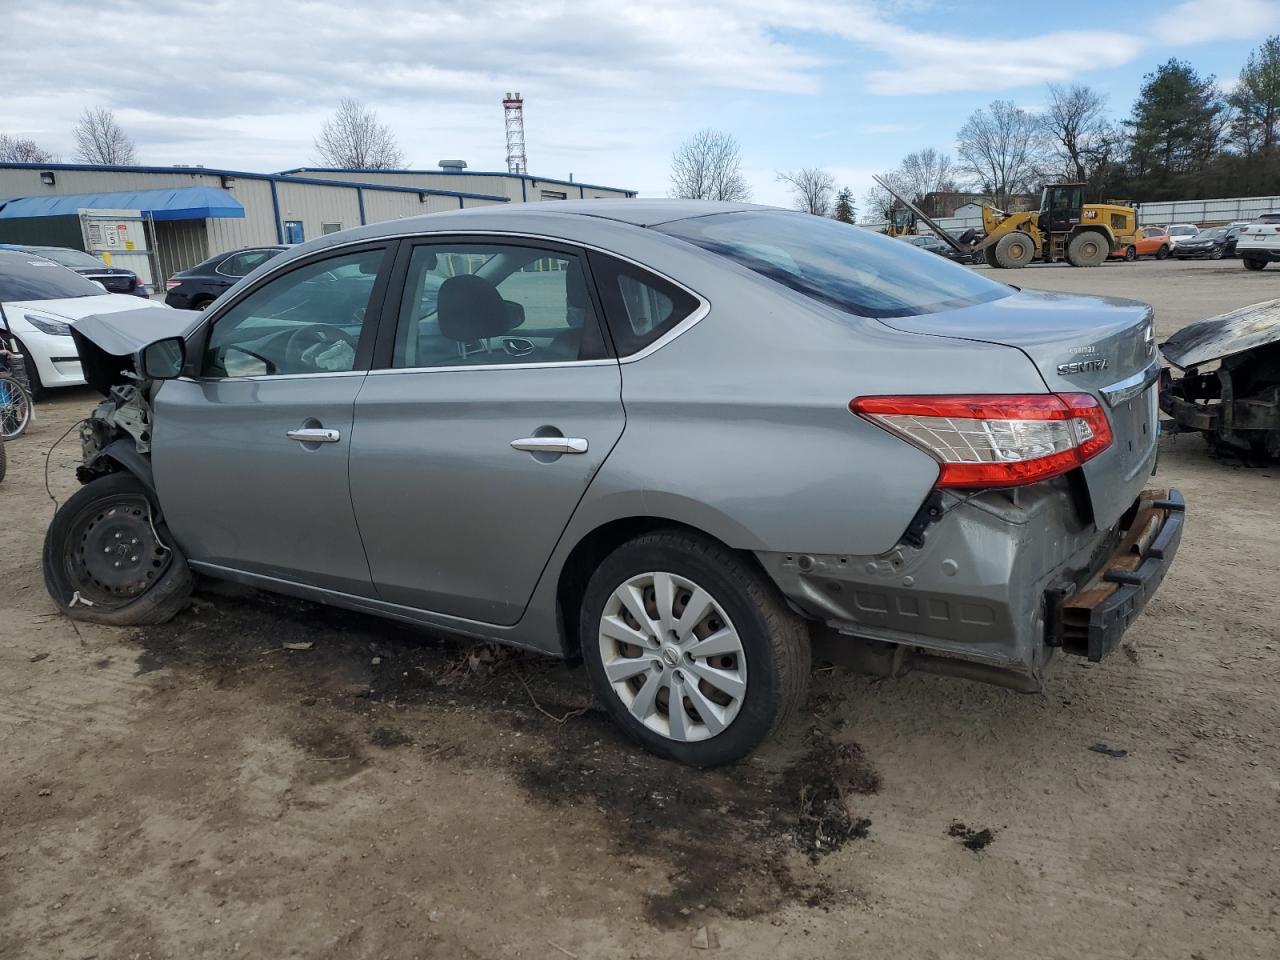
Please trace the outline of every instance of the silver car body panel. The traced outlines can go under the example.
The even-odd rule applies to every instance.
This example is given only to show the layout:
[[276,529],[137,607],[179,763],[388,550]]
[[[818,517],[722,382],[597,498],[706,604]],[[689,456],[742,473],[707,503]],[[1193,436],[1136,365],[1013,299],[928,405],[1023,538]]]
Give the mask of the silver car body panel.
[[1227,358],[1255,348],[1280,341],[1280,300],[1271,300],[1246,306],[1230,312],[1183,327],[1160,346],[1161,353],[1175,366],[1184,369]]
[[[606,524],[638,518],[689,525],[755,556],[800,610],[880,636],[909,634],[910,617],[819,605],[813,582],[785,559],[805,555],[868,565],[901,549],[902,535],[936,482],[939,466],[930,456],[848,411],[857,396],[922,393],[1042,393],[1050,389],[1099,390],[1133,374],[1127,350],[1146,308],[1099,299],[1016,296],[945,314],[881,321],[844,314],[678,239],[635,227],[751,206],[628,200],[466,210],[365,226],[304,243],[267,262],[234,286],[203,319],[212,321],[259,281],[313,254],[380,238],[494,234],[549,238],[631,260],[695,293],[703,307],[642,354],[617,361],[242,380],[168,382],[157,393],[155,477],[169,526],[198,570],[270,589],[555,653],[563,652],[558,594],[561,572],[577,544]],[[869,572],[862,593],[878,589],[885,611],[952,597],[956,604],[946,627],[919,632],[922,644],[1034,671],[1032,610],[1044,581],[1101,542],[1123,492],[1106,497],[1096,491],[1121,476],[1125,490],[1144,478],[1145,448],[1096,467],[1089,479],[1099,523],[1076,520],[1059,488],[956,505],[935,528],[908,575]],[[1064,323],[1118,356],[1109,379],[1045,375],[1064,340],[1051,331]],[[541,462],[509,442],[538,434],[541,427],[587,441],[588,453]],[[310,418],[343,438],[308,449],[284,435]],[[958,603],[967,592],[1010,632],[974,620]],[[857,572],[830,578],[856,596]],[[536,395],[521,385],[536,374]]]

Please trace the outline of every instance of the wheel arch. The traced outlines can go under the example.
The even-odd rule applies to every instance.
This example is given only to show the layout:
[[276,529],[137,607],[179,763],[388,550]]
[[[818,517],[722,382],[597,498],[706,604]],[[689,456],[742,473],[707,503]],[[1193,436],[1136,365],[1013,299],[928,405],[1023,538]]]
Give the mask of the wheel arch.
[[113,472],[127,472],[135,477],[158,503],[158,495],[156,490],[152,465],[149,458],[138,452],[135,442],[131,438],[115,440],[104,448],[88,463],[90,478]]
[[621,545],[639,536],[661,530],[690,533],[712,540],[739,555],[769,583],[773,581],[752,550],[733,543],[699,525],[668,516],[654,515],[633,515],[609,520],[596,526],[581,536],[567,554],[558,571],[556,587],[556,616],[562,641],[563,656],[574,661],[580,656],[581,644],[578,628],[578,613],[588,581],[595,570],[606,557]]

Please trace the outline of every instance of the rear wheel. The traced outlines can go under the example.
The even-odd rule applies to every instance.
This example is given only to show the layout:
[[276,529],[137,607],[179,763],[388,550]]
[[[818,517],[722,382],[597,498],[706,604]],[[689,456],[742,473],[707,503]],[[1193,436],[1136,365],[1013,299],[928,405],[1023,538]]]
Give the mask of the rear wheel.
[[1264,269],[1268,261],[1246,258],[1242,261],[1246,269],[1254,271],[1258,271]]
[[1131,245],[1126,247],[1124,254],[1124,260],[1131,263],[1137,259],[1137,255],[1136,248]]
[[32,416],[32,401],[30,395],[17,378],[7,375],[0,375],[0,438],[10,440],[22,435],[30,424]]
[[1157,260],[1162,260],[1167,259],[1170,254],[1170,248],[1166,245],[1160,247],[1155,254]]
[[1110,244],[1106,237],[1100,232],[1091,230],[1082,232],[1073,237],[1068,245],[1067,254],[1067,260],[1072,266],[1081,267],[1093,267],[1100,266],[1107,258],[1110,248]]
[[630,736],[657,755],[703,768],[728,763],[746,756],[781,726],[805,700],[810,674],[809,637],[805,622],[786,606],[775,587],[734,552],[707,538],[677,530],[644,535],[624,544],[606,558],[589,581],[582,604],[580,628],[583,656],[597,694],[612,717]]
[[96,479],[72,495],[56,512],[46,535],[43,553],[43,572],[47,590],[61,611],[74,619],[119,626],[164,623],[186,606],[194,582],[192,573],[159,514],[158,505],[143,485],[129,473],[120,472]]
[[1005,268],[1018,268],[1023,267],[1031,261],[1034,255],[1034,242],[1029,235],[1020,231],[1016,231],[1001,238],[995,246],[995,253],[996,265]]

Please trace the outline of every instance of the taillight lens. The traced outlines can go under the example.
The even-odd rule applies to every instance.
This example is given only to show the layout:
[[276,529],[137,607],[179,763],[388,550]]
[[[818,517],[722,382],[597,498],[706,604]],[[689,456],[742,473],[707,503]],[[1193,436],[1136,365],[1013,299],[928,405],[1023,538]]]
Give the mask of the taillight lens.
[[166,280],[166,290],[171,290],[179,286],[183,282],[179,279],[173,279],[171,278]]
[[937,486],[957,488],[1007,487],[1032,483],[1068,472],[1105,450],[1112,443],[1112,432],[1104,410],[1092,396],[1084,392],[1034,395],[951,395],[879,396],[855,398],[850,404],[850,410],[926,451],[941,463]]

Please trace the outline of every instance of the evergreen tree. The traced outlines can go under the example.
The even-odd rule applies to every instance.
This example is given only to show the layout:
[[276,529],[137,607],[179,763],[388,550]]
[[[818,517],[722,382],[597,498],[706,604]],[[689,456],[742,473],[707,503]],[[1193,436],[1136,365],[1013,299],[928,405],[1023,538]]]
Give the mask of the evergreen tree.
[[1171,59],[1146,76],[1130,119],[1124,122],[1131,131],[1129,164],[1131,177],[1144,186],[1144,200],[1172,198],[1180,196],[1200,196],[1211,178],[1207,175],[1217,159],[1226,117],[1226,106],[1217,90],[1213,75],[1202,77],[1187,63]]
[[845,186],[837,195],[832,216],[837,221],[851,224],[855,222],[856,210],[851,190]]

